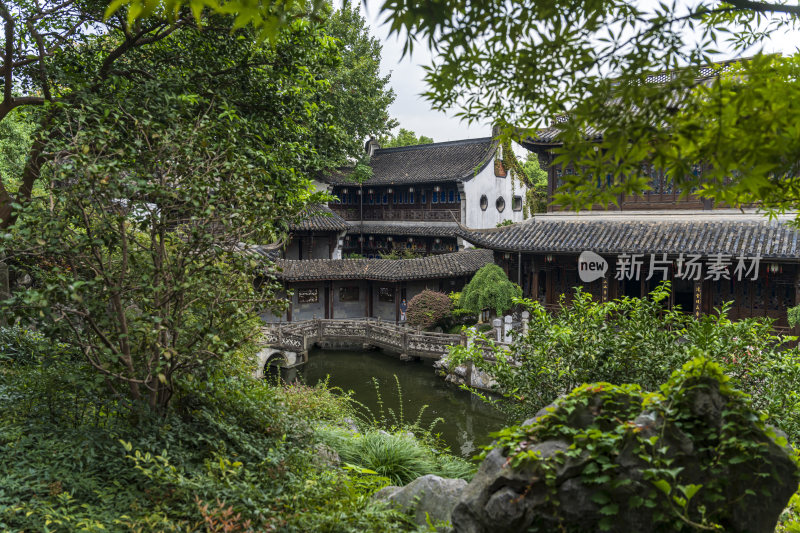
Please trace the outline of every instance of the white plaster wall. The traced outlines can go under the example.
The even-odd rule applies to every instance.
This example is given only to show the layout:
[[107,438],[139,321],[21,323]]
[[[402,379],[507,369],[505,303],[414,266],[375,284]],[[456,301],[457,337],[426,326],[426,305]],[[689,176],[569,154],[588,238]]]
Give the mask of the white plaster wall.
[[[332,294],[334,313],[334,318],[342,319],[347,318],[361,318],[365,316],[368,293],[368,286],[366,282],[357,280],[351,281],[337,281],[333,282],[333,290]],[[339,288],[345,286],[359,286],[359,297],[358,301],[342,302],[339,298]]]
[[[512,205],[514,196],[521,196],[524,203],[525,193],[525,188],[520,185],[519,181],[515,180],[513,194],[510,176],[502,177],[496,177],[494,171],[494,160],[491,160],[479,174],[464,183],[464,192],[462,199],[466,200],[466,215],[464,224],[471,228],[479,229],[496,227],[499,222],[509,219],[515,222],[522,222],[524,210],[514,211]],[[501,196],[505,199],[505,208],[502,213],[496,210],[496,199]],[[483,194],[487,196],[488,206],[483,212],[480,207],[480,199]]]

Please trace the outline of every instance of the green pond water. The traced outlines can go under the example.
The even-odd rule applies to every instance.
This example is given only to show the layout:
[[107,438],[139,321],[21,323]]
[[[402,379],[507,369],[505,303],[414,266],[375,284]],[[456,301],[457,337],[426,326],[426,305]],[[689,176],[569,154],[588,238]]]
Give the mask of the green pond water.
[[404,419],[409,422],[413,422],[424,405],[428,406],[422,417],[422,426],[426,427],[439,416],[445,420],[435,426],[434,433],[439,433],[454,454],[469,458],[479,451],[479,446],[491,443],[489,434],[502,428],[507,423],[504,415],[496,409],[437,376],[429,362],[403,362],[390,355],[380,351],[332,351],[316,349],[310,352],[308,364],[288,370],[284,377],[289,380],[299,376],[305,383],[313,385],[329,376],[328,386],[339,387],[346,391],[352,390],[355,398],[377,415],[379,407],[373,378],[377,379],[385,410],[390,409],[399,414],[400,403],[394,376],[398,378],[402,394],[402,404]]

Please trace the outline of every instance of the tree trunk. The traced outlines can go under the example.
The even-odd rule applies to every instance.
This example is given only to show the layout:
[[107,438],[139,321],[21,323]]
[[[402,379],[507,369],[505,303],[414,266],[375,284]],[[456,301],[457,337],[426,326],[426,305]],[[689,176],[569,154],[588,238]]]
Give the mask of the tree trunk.
[[[8,267],[6,263],[0,260],[0,301],[8,299],[10,297],[9,274]],[[0,326],[7,326],[8,322],[4,312],[0,314]]]

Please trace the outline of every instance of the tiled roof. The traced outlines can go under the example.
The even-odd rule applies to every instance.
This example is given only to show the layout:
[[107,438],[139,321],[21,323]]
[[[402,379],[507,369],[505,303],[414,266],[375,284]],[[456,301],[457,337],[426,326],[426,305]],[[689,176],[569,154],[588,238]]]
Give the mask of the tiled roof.
[[586,250],[602,253],[666,253],[746,255],[751,256],[758,254],[765,258],[784,259],[800,259],[800,233],[779,221],[740,221],[728,219],[724,220],[682,221],[623,221],[601,220],[568,221],[560,220],[524,223],[486,230],[472,230],[462,227],[457,231],[458,235],[475,245],[500,251],[515,251],[549,253],[579,253]]
[[[565,114],[555,118],[555,123],[549,127],[537,131],[535,135],[526,139],[521,144],[527,148],[537,146],[558,145],[562,144],[558,137],[561,130],[557,124],[567,121],[569,116]],[[738,61],[748,61],[752,58],[742,58],[723,61],[715,65],[703,66],[699,68],[695,79],[696,83],[708,85],[714,81],[720,73],[730,71]],[[659,85],[667,83],[677,71],[655,72],[646,78],[646,83]],[[691,93],[687,90],[682,90],[667,103],[667,108],[674,109],[682,106],[686,96]],[[590,126],[584,131],[586,140],[602,140],[604,133],[601,129]],[[610,110],[622,103],[620,98],[613,98],[607,102],[607,106]]]
[[320,204],[313,204],[308,206],[299,213],[295,220],[289,222],[289,226],[291,231],[334,231],[338,232],[348,229],[348,224],[342,217],[331,210],[328,206]]
[[287,281],[340,280],[367,280],[396,281],[425,279],[448,278],[474,274],[481,267],[493,261],[493,253],[489,250],[472,250],[429,256],[423,258],[390,260],[384,259],[341,259],[293,260],[277,260],[275,265],[279,268],[278,278]]
[[[369,165],[374,173],[366,183],[370,185],[386,185],[443,182],[458,182],[470,179],[490,162],[497,149],[497,142],[490,137],[384,149],[377,149],[370,158]],[[352,169],[343,169],[339,172],[321,178],[331,184],[353,184],[348,178]]]
[[[378,224],[366,222],[363,225],[363,234],[408,236],[456,237],[457,224]],[[360,223],[356,221],[350,221],[348,231],[349,234],[358,234],[362,232],[362,227]]]

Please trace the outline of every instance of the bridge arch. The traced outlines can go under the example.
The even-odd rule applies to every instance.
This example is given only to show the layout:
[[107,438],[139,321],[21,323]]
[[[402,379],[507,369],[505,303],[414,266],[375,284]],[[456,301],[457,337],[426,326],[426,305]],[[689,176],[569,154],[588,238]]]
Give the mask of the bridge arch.
[[262,379],[267,373],[270,367],[281,367],[286,368],[295,366],[300,360],[297,353],[285,350],[285,349],[268,346],[263,348],[257,355],[257,365],[255,375],[256,379]]

